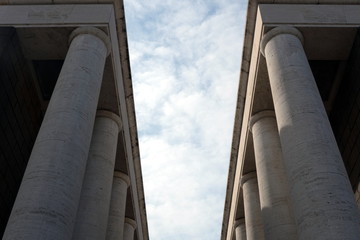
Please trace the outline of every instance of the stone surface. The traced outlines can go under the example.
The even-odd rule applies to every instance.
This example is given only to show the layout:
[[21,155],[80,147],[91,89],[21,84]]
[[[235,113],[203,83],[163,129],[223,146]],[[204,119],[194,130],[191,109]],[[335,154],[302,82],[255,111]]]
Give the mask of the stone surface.
[[124,235],[123,240],[133,240],[134,238],[134,233],[137,226],[136,222],[132,219],[128,218],[125,218],[124,229]]
[[[267,100],[258,95],[259,79],[263,80],[262,75],[265,71],[266,65],[264,57],[259,52],[259,36],[274,26],[283,25],[295,25],[300,27],[305,39],[305,48],[308,59],[327,60],[338,60],[343,58],[336,59],[327,57],[347,57],[345,49],[350,50],[352,45],[347,39],[353,40],[349,34],[343,35],[345,29],[348,34],[352,27],[359,17],[357,4],[360,2],[351,0],[347,1],[333,0],[303,0],[299,1],[295,0],[264,0],[266,1],[250,0],[248,6],[241,69],[235,124],[233,134],[232,152],[230,162],[228,182],[223,219],[221,240],[233,240],[234,222],[235,219],[244,216],[237,213],[237,209],[242,208],[242,197],[238,190],[239,189],[238,182],[241,176],[239,175],[243,170],[249,159],[246,158],[247,150],[243,146],[247,144],[247,140],[251,138],[247,136],[248,125],[243,125],[240,127],[243,122],[249,122],[248,113],[252,114],[264,109],[254,109],[257,101]],[[328,18],[337,17],[337,12],[347,8],[351,11],[346,11],[347,24],[343,25],[344,22],[330,23],[322,20]],[[303,13],[315,16],[312,18],[304,18]],[[330,13],[321,10],[322,6],[325,11],[325,9],[331,9]],[[331,8],[323,4],[333,4]],[[345,39],[348,44],[342,45]],[[336,3],[343,6],[335,6]],[[326,35],[320,35],[326,31]],[[344,6],[344,4],[349,4],[349,6]],[[273,4],[277,2],[281,4]],[[262,6],[270,6],[269,8]],[[334,15],[332,11],[336,11]]]
[[111,200],[109,214],[107,231],[106,240],[122,240],[124,233],[125,212],[127,193],[127,189],[130,185],[130,181],[128,176],[120,172],[114,172],[114,175],[112,189]]
[[275,109],[286,169],[289,179],[290,196],[293,202],[295,219],[298,227],[299,240],[316,239],[322,240],[337,239],[359,239],[360,233],[360,218],[351,187],[320,96],[300,40],[294,33],[296,29],[288,27],[282,27],[282,29],[276,29],[277,34],[270,37],[264,36],[263,43],[269,74]]
[[360,184],[358,184],[358,188],[357,186],[355,193],[355,197],[357,204],[357,205],[360,210]]
[[7,25],[20,24],[18,25],[42,24],[46,25],[55,24],[60,22],[63,26],[68,24],[73,26],[83,24],[107,24],[113,12],[113,7],[109,4],[97,4],[96,6],[92,4],[59,4],[55,5],[49,4],[42,4],[25,5],[24,3],[29,4],[31,2],[27,0],[23,0],[23,3],[15,6],[5,5],[1,5],[0,12],[0,23]]
[[[137,236],[138,239],[148,239],[148,230],[146,216],[146,211],[141,174],[141,167],[137,135],[132,85],[130,69],[125,19],[123,5],[123,1],[103,0],[98,0],[97,3],[114,3],[112,4],[86,4],[90,2],[85,0],[73,1],[66,1],[72,5],[64,4],[32,5],[44,0],[35,1],[28,1],[22,0],[21,5],[1,6],[0,11],[0,15],[1,23],[5,26],[11,26],[17,29],[22,28],[32,29],[33,30],[43,28],[54,30],[72,29],[76,26],[99,26],[106,31],[111,39],[112,47],[112,53],[109,59],[114,76],[115,85],[113,88],[119,101],[112,102],[120,108],[118,110],[121,114],[124,126],[122,139],[124,144],[118,144],[119,149],[123,150],[123,155],[126,155],[126,161],[121,157],[117,156],[117,162],[124,161],[127,168],[125,172],[130,176],[132,184],[131,193],[131,199],[127,207],[133,211],[130,216],[137,220],[138,227]],[[53,56],[54,50],[61,47],[57,45],[53,48],[43,48],[50,35],[42,41],[33,41],[41,47],[38,51],[49,53],[46,57],[50,55]],[[1,4],[8,4],[9,0],[0,0]],[[63,43],[67,47],[62,49],[68,50],[67,38]],[[35,45],[27,45],[31,48]],[[106,107],[104,109],[115,109]]]
[[88,34],[79,34],[72,41],[42,124],[35,143],[6,229],[2,239],[49,239],[56,240],[71,239],[79,201],[81,189],[92,133],[105,60],[108,51],[104,42],[96,36]]
[[293,217],[289,195],[288,182],[283,161],[282,153],[278,131],[274,111],[270,110],[266,111],[262,111],[256,114],[251,118],[250,125],[252,131],[254,144],[256,167],[258,178],[261,211],[263,219],[264,228],[264,232],[267,240],[297,240],[296,226]]
[[105,239],[106,234],[110,203],[113,176],[119,128],[121,128],[121,122],[118,116],[110,112],[109,111],[98,111],[93,132],[87,164],[84,180],[82,187],[81,195],[74,232],[72,239],[85,239],[90,240]]
[[239,219],[235,221],[235,239],[238,240],[247,240],[246,236],[246,232],[245,219],[243,218],[241,219]]
[[247,174],[242,177],[241,181],[243,192],[244,202],[245,220],[247,240],[261,240],[265,239],[264,237],[263,224],[261,214],[260,202],[259,195],[258,184],[256,174],[256,172],[252,172]]

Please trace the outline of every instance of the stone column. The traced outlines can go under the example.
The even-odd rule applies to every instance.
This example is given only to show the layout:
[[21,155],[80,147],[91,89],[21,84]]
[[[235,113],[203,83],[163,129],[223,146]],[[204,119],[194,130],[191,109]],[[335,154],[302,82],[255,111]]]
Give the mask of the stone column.
[[124,235],[123,240],[134,240],[134,233],[137,226],[136,222],[133,220],[129,218],[125,218],[124,231]]
[[238,240],[247,240],[246,235],[246,229],[245,222],[245,218],[241,218],[243,219],[239,219],[235,221],[235,239]]
[[253,116],[250,121],[250,127],[252,132],[254,145],[255,159],[258,178],[261,211],[263,219],[264,231],[267,240],[297,240],[296,227],[291,207],[289,196],[288,182],[283,161],[281,146],[274,111],[272,110],[266,110],[258,113]]
[[77,216],[75,227],[72,239],[83,239],[92,240],[105,239],[107,227],[113,178],[117,146],[118,134],[121,127],[121,122],[120,117],[111,112],[102,110],[98,110],[95,122],[86,169]]
[[271,30],[264,36],[261,46],[262,52],[266,58],[272,92],[285,165],[289,179],[289,187],[294,209],[295,220],[298,226],[299,239],[325,239],[359,239],[360,233],[360,219],[359,212],[356,206],[353,193],[325,110],[313,76],[302,46],[303,37],[297,29],[290,27],[279,27]]
[[78,28],[73,31],[70,37],[71,43],[35,143],[10,217],[4,234],[3,239],[49,239],[56,240],[71,239],[77,211],[93,128],[105,61],[110,49],[109,38],[101,30],[94,28]]
[[257,181],[256,172],[248,173],[242,177],[241,182],[243,193],[244,202],[245,220],[247,240],[261,240],[265,239],[264,236],[263,224],[261,214],[258,185]]
[[106,240],[122,240],[124,233],[125,212],[126,206],[127,193],[127,189],[130,184],[130,180],[128,176],[120,172],[116,171],[114,174],[112,189],[111,200],[109,214],[107,231]]

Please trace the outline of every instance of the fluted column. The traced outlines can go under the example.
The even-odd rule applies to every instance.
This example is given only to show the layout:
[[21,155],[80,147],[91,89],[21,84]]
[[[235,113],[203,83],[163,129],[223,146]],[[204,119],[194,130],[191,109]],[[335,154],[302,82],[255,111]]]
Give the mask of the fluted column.
[[279,27],[271,30],[264,37],[261,44],[262,52],[266,58],[273,98],[286,170],[289,177],[289,187],[294,209],[294,213],[298,228],[299,239],[303,240],[314,239],[322,240],[337,239],[359,239],[360,233],[360,217],[346,171],[340,154],[321,98],[302,46],[303,37],[297,29],[290,27]]
[[258,178],[261,211],[263,219],[264,228],[264,232],[267,240],[297,240],[296,227],[291,207],[289,196],[288,182],[283,161],[281,146],[274,111],[272,110],[266,110],[258,113],[251,117],[250,126],[252,132],[254,145],[255,159]]
[[106,240],[122,240],[124,233],[125,211],[126,207],[127,189],[130,184],[130,180],[128,176],[120,172],[116,171],[114,173],[112,189],[111,200],[109,214],[107,231]]
[[241,219],[239,219],[235,221],[235,239],[238,240],[247,240],[246,236],[246,232],[245,219],[243,218]]
[[132,219],[128,218],[125,218],[124,231],[124,235],[123,240],[134,240],[134,236],[135,230],[137,226],[136,222]]
[[261,214],[258,185],[256,174],[256,172],[248,173],[242,177],[241,182],[242,187],[243,191],[244,204],[245,218],[246,232],[247,240],[261,240],[265,239],[264,236],[263,224]]
[[70,39],[71,43],[49,104],[36,140],[9,220],[4,234],[3,239],[26,239],[30,240],[41,239],[63,240],[71,238],[75,221],[92,133],[105,61],[110,49],[109,38],[101,30],[94,28],[77,28],[72,32]]
[[98,109],[93,132],[85,175],[81,195],[74,232],[72,239],[76,240],[81,239],[94,240],[105,239],[106,235],[107,225],[109,213],[110,202],[115,161],[118,137],[118,133],[121,128],[121,122],[120,117],[111,112]]

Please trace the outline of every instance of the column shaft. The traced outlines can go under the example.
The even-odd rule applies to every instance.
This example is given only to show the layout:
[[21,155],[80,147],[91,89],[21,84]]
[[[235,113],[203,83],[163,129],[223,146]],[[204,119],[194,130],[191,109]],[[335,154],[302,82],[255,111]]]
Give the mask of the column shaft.
[[242,184],[244,203],[245,216],[245,220],[247,240],[261,240],[265,239],[264,237],[263,224],[261,214],[258,185],[255,171],[247,174],[242,177]]
[[296,227],[291,207],[289,196],[288,182],[283,161],[282,152],[274,111],[263,111],[254,115],[251,119],[251,128],[253,136],[255,154],[256,170],[257,168],[259,190],[261,210],[263,221],[266,239],[271,240],[296,240],[297,238]]
[[243,218],[244,219],[237,220],[235,223],[235,239],[238,240],[247,240],[246,236],[246,232],[245,219]]
[[124,231],[123,240],[134,240],[134,235],[137,224],[136,223],[134,220],[127,218],[125,218]]
[[297,223],[299,239],[327,239],[359,239],[360,233],[359,211],[356,206],[353,193],[324,107],[301,43],[302,35],[297,29],[288,27],[280,27],[272,30],[264,36],[262,43],[262,51],[266,57],[271,87],[272,91],[285,164],[289,181],[290,194],[293,202],[295,219]]
[[121,126],[120,118],[116,115],[107,111],[98,111],[93,132],[85,175],[81,195],[73,237],[73,239],[83,239],[92,240],[105,239],[109,212],[113,175],[115,163],[118,135],[119,129]]
[[119,172],[115,172],[114,174],[112,190],[110,207],[109,214],[107,231],[106,240],[122,240],[124,232],[125,212],[126,208],[127,190],[128,186],[130,185],[130,181],[127,175]]
[[[3,239],[49,239],[56,240],[71,239],[76,216],[91,138],[105,61],[108,50],[104,39],[108,39],[104,33],[95,28],[79,28],[72,33],[73,38],[49,104],[36,140],[4,235]],[[82,29],[86,30],[89,34],[82,32]]]

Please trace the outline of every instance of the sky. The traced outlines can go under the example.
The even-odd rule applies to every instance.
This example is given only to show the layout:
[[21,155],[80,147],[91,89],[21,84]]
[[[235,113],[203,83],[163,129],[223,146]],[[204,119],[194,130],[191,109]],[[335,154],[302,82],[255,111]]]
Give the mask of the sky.
[[125,0],[125,8],[130,57],[140,149],[149,233],[151,240],[219,240],[220,236],[228,171],[240,68],[247,0]]

